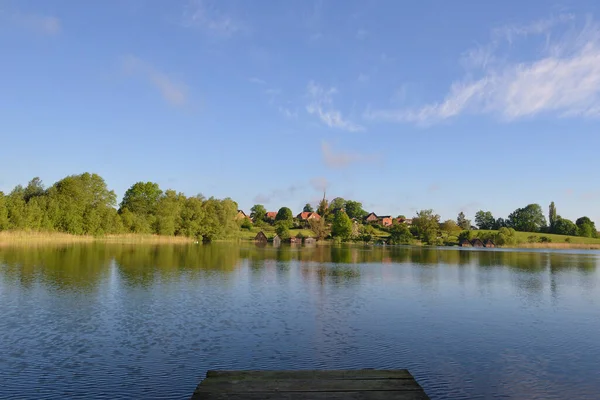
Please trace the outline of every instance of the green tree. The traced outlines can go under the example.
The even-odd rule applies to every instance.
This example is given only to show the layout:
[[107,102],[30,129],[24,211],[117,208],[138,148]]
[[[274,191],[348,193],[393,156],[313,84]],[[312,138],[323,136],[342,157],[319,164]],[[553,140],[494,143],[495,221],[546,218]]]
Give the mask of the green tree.
[[597,237],[597,231],[594,223],[591,219],[586,216],[576,219],[576,225],[578,229],[578,235],[584,237],[588,237],[593,238]]
[[[390,244],[411,244],[413,240],[413,236],[410,231],[406,224],[393,224],[390,230],[390,236],[388,240]],[[374,227],[368,226],[372,229]]]
[[28,184],[24,190],[23,196],[25,201],[29,202],[32,198],[42,196],[44,195],[45,191],[44,185],[39,177],[34,177]]
[[186,199],[181,212],[181,222],[180,231],[182,235],[195,238],[202,239],[202,224],[204,221],[204,214],[203,199],[200,197],[191,197]]
[[577,236],[578,234],[578,228],[576,224],[571,221],[567,219],[564,219],[558,215],[554,223],[553,233],[562,235],[566,235]]
[[453,236],[458,235],[461,231],[462,230],[454,220],[447,220],[440,224],[440,230],[444,232],[448,235],[452,235]]
[[332,226],[332,234],[334,237],[338,237],[343,240],[347,240],[351,237],[352,233],[352,228],[353,224],[351,220],[348,216],[345,211],[340,211],[335,214],[334,220]]
[[329,205],[329,209],[333,212],[336,212],[345,208],[346,200],[340,197],[336,197],[331,201]]
[[469,230],[463,230],[458,236],[459,243],[466,240],[467,241],[469,241],[473,239],[475,235],[473,231]]
[[549,224],[550,232],[554,233],[555,231],[555,225],[557,221],[557,211],[555,205],[556,204],[552,201],[550,204],[549,209]]
[[306,203],[306,204],[303,208],[303,212],[314,212],[314,210],[310,203]]
[[275,224],[275,231],[278,236],[283,240],[287,239],[290,237],[289,224],[285,221],[281,220],[283,221],[277,221]]
[[494,228],[496,221],[490,211],[485,212],[481,210],[476,213],[475,218],[476,225],[477,225],[479,229],[488,230],[494,229]]
[[177,193],[173,190],[167,190],[160,198],[156,206],[155,234],[156,233],[160,235],[172,236],[176,234],[182,234],[182,219],[181,214],[186,201],[185,196],[181,193]]
[[9,229],[21,230],[27,228],[27,213],[26,204],[24,196],[25,195],[23,187],[21,185],[17,185],[10,193],[7,197],[6,204],[9,223]]
[[457,224],[460,228],[465,230],[469,230],[471,226],[471,221],[467,219],[464,213],[464,212],[461,211],[458,215],[457,220]]
[[319,220],[313,219],[309,220],[309,225],[311,230],[315,235],[317,240],[322,240],[329,236],[330,232],[329,227],[328,227],[324,218],[320,218]]
[[419,211],[416,216],[413,220],[412,226],[414,230],[417,237],[423,242],[427,244],[434,244],[437,242],[437,238],[439,229],[439,224],[440,216],[433,213],[433,210],[429,209]]
[[362,204],[361,202],[351,200],[347,200],[345,204],[345,210],[348,216],[352,219],[356,219],[360,221],[367,215],[367,212],[363,209]]
[[0,231],[8,229],[9,227],[8,213],[7,202],[6,197],[2,191],[0,191]]
[[287,207],[281,207],[278,211],[278,212],[275,219],[276,222],[280,222],[285,223],[290,228],[293,223],[293,215],[291,210]]
[[503,227],[507,227],[507,225],[506,221],[502,218],[501,217],[497,219],[496,218],[493,229],[499,230],[499,229]]
[[323,218],[321,219],[326,219],[328,216],[329,206],[328,202],[324,196],[322,200],[320,201],[317,209],[317,213]]
[[509,215],[507,225],[513,228],[517,231],[532,232],[539,232],[546,227],[546,220],[539,204],[530,204],[524,208],[519,208]]
[[495,244],[499,246],[513,245],[517,243],[515,230],[512,228],[500,227],[498,232],[493,238]]
[[151,182],[137,182],[128,189],[125,193],[122,201],[120,205],[120,211],[126,208],[130,211],[135,214],[146,216],[155,214],[158,203],[163,193],[158,184]]
[[254,223],[256,224],[263,221],[267,212],[265,207],[261,204],[256,204],[250,209],[251,211],[250,216]]

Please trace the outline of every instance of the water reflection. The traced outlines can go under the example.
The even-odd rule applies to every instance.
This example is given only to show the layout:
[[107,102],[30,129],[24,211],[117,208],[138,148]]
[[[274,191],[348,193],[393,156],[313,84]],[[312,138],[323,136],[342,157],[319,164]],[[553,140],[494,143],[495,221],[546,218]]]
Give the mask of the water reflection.
[[320,246],[302,247],[218,243],[210,245],[83,245],[0,248],[0,382],[0,398],[139,398],[152,392],[152,397],[187,398],[207,368],[238,368],[286,369],[305,368],[409,368],[434,399],[447,397],[592,398],[600,389],[596,374],[600,348],[596,335],[600,329],[598,252],[475,250],[415,247]]

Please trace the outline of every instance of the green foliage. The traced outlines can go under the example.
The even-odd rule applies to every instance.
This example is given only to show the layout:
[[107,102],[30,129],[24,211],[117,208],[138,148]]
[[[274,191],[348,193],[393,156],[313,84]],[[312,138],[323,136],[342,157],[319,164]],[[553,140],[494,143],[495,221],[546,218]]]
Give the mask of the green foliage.
[[324,197],[319,203],[319,205],[317,209],[317,213],[323,218],[321,219],[325,219],[328,217],[329,211],[328,213],[329,209],[328,201]]
[[546,220],[539,204],[530,204],[524,208],[520,208],[516,210],[508,216],[508,225],[517,231],[532,232],[539,232],[546,227]]
[[584,217],[578,218],[576,222],[576,225],[578,229],[578,235],[584,237],[593,238],[597,238],[597,232],[594,221],[589,220],[591,219],[585,216]]
[[440,224],[440,229],[448,235],[456,235],[460,233],[462,229],[458,226],[456,222],[452,220],[447,220]]
[[494,229],[495,225],[496,225],[496,221],[490,211],[485,212],[481,210],[477,212],[475,216],[475,220],[476,224],[479,229],[489,230],[490,229]]
[[325,218],[322,218],[318,220],[313,219],[309,221],[310,230],[314,233],[317,240],[322,240],[329,236],[330,232],[330,231],[324,219]]
[[495,222],[493,229],[499,230],[500,229],[504,227],[508,227],[506,222],[504,218],[498,218]]
[[578,236],[578,229],[577,225],[568,219],[564,219],[557,215],[554,225],[551,229],[552,233],[563,235],[567,235]]
[[7,202],[7,201],[6,197],[2,191],[0,191],[0,231],[8,229],[9,225]]
[[241,229],[250,230],[251,230],[253,226],[251,220],[247,218],[243,218],[241,223],[240,225]]
[[314,210],[310,203],[306,203],[306,204],[303,208],[303,212],[314,212]]
[[283,223],[287,224],[288,228],[292,226],[293,222],[293,215],[291,210],[287,207],[281,207],[278,212],[275,219],[276,222]]
[[461,229],[468,230],[471,228],[471,222],[470,220],[466,218],[465,214],[461,211],[458,215],[457,220],[457,224]]
[[422,210],[418,212],[416,217],[413,220],[413,227],[415,235],[424,243],[429,244],[436,244],[439,228],[439,222],[440,216],[433,213],[433,210],[429,209],[427,210]]
[[335,212],[341,210],[345,208],[346,200],[340,197],[336,197],[331,201],[329,205],[329,209],[333,212]]
[[473,239],[475,236],[474,232],[470,230],[463,230],[458,236],[459,243],[465,240],[469,241]]
[[334,237],[338,237],[343,240],[347,240],[351,238],[352,232],[352,228],[353,224],[351,220],[348,216],[344,211],[340,211],[335,214],[334,220],[332,226],[332,234]]
[[290,237],[289,224],[284,221],[279,221],[275,223],[275,231],[278,236],[283,240],[287,239]]
[[157,183],[149,182],[137,182],[126,191],[120,206],[120,211],[126,208],[134,214],[143,215],[147,216],[155,213],[159,201],[162,195],[162,191]]
[[263,221],[267,212],[265,207],[264,206],[260,204],[256,204],[250,209],[251,211],[250,216],[253,221],[255,225]]
[[362,203],[355,201],[351,200],[347,200],[345,204],[345,210],[348,216],[352,219],[362,220],[368,213],[362,208]]
[[29,182],[27,186],[24,190],[23,196],[25,201],[29,202],[32,198],[41,196],[45,193],[45,189],[43,183],[39,177],[35,177]]
[[552,233],[556,233],[555,231],[555,227],[557,220],[557,211],[554,202],[552,201],[549,207],[549,224],[550,232]]
[[390,244],[411,244],[414,238],[406,224],[393,224],[390,230],[390,236],[388,240]]

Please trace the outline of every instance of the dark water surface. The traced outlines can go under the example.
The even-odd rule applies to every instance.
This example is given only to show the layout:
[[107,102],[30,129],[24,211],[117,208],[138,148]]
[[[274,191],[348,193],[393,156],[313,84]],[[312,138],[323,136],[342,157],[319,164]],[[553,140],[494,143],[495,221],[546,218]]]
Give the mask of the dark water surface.
[[46,398],[188,398],[208,369],[305,369],[408,368],[432,398],[600,399],[600,252],[468,250],[411,248],[257,248],[253,245],[164,245],[158,247],[96,244],[61,247],[0,248],[0,399]]

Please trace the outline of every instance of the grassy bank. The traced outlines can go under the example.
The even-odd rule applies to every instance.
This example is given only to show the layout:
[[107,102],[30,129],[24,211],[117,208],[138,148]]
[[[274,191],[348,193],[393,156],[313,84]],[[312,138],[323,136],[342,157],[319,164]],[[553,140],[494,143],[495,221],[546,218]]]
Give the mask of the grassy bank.
[[0,245],[54,244],[87,243],[96,242],[113,243],[136,244],[186,243],[190,243],[195,240],[185,237],[163,236],[155,235],[133,234],[108,235],[99,237],[79,235],[74,235],[55,232],[38,232],[16,231],[2,231],[0,234]]
[[[535,245],[540,245],[537,248],[554,248],[550,246],[546,247],[541,245],[561,245],[555,248],[579,248],[575,246],[569,247],[569,245],[596,245],[600,246],[600,239],[575,236],[559,235],[555,234],[528,232],[519,232],[515,232],[515,237],[518,243],[518,247],[527,247],[536,248]],[[540,242],[542,237],[549,239],[550,243],[529,243],[531,238],[535,238],[536,241]],[[499,231],[491,230],[474,230],[475,236],[478,233],[496,233]]]

